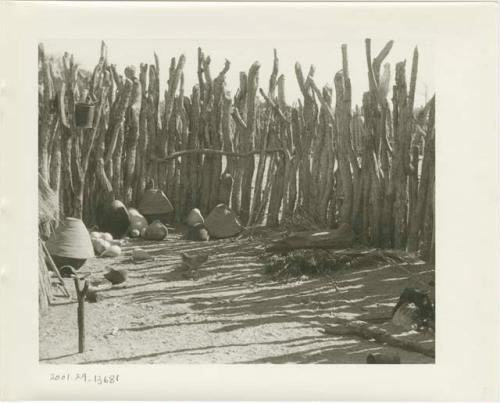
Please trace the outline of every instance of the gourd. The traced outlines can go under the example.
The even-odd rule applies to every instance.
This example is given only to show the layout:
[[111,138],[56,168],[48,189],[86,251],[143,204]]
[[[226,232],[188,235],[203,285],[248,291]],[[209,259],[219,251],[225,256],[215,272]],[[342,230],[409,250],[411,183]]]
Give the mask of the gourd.
[[116,257],[120,255],[121,253],[121,248],[117,245],[112,245],[104,251],[101,255],[103,257]]
[[101,238],[107,241],[108,241],[108,242],[113,240],[113,236],[109,233],[102,233],[101,236]]
[[196,208],[191,210],[186,220],[187,225],[192,226],[194,226],[198,224],[204,224],[204,219],[199,209]]
[[145,217],[139,213],[136,209],[132,208],[129,208],[128,210],[130,218],[130,221],[129,234],[131,234],[133,230],[138,230],[139,234],[142,229],[147,227],[148,223]]
[[107,249],[112,245],[107,241],[103,239],[99,238],[93,238],[92,240],[92,244],[96,255],[100,255]]
[[129,234],[131,238],[135,238],[140,237],[141,233],[139,229],[132,229],[129,233]]
[[165,225],[163,225],[160,221],[156,220],[148,226],[145,230],[143,237],[148,240],[154,240],[158,241],[162,240],[168,235],[168,231]]

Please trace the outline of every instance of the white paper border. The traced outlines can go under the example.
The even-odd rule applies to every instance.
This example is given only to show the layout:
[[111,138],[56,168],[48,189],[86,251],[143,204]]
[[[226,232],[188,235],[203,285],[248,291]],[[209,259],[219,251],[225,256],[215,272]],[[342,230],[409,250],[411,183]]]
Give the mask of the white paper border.
[[[195,400],[489,400],[499,399],[498,342],[499,331],[498,280],[498,143],[497,136],[496,3],[354,4],[247,4],[115,3],[3,2],[0,7],[2,58],[0,70],[2,106],[0,195],[1,199],[1,265],[0,390],[2,399],[144,400],[148,399]],[[39,39],[51,37],[96,38],[119,37],[156,38],[169,35],[168,10],[177,7],[185,9],[215,8],[226,15],[236,8],[247,8],[249,14],[258,11],[263,19],[273,16],[277,29],[297,29],[285,26],[279,13],[301,12],[304,24],[313,26],[326,13],[332,26],[342,23],[346,28],[345,37],[396,38],[400,35],[426,36],[435,40],[437,103],[436,153],[437,285],[437,363],[433,365],[370,366],[364,365],[133,365],[86,367],[86,371],[119,372],[122,382],[113,386],[51,384],[48,380],[53,366],[38,364],[37,197],[37,73],[37,44]],[[225,29],[235,33],[241,22],[229,18],[226,25],[214,27],[194,13],[193,35],[208,29]],[[57,366],[58,370],[82,370],[83,366]],[[336,38],[332,52],[336,49],[344,38]]]

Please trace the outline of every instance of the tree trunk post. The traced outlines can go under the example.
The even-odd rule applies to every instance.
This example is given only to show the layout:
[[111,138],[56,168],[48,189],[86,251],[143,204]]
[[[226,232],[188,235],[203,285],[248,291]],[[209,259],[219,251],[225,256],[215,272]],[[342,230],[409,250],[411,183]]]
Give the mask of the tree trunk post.
[[85,296],[89,286],[88,280],[85,280],[83,287],[81,287],[79,278],[75,276],[74,281],[78,304],[77,311],[78,338],[78,352],[82,354],[85,350]]

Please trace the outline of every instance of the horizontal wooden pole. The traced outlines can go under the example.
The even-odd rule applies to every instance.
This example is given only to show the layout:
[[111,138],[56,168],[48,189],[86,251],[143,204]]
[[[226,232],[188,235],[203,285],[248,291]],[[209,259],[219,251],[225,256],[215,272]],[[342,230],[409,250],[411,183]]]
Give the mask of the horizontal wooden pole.
[[219,150],[207,149],[202,149],[184,150],[173,153],[167,156],[162,158],[155,155],[151,157],[152,160],[158,162],[167,161],[185,155],[201,154],[210,155],[221,155],[233,157],[247,157],[254,154],[267,153],[265,154],[282,153],[287,157],[288,155],[287,151],[282,148],[271,148],[263,150],[253,150],[248,152],[242,153]]

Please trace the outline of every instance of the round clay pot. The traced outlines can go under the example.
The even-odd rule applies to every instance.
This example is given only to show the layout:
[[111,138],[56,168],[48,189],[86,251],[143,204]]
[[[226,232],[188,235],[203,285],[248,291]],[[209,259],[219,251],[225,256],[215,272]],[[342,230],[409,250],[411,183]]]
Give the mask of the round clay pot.
[[159,214],[143,214],[144,218],[146,218],[147,222],[150,224],[156,221],[159,221],[164,224],[171,224],[173,221],[173,213],[163,213]]
[[129,213],[127,209],[124,204],[120,201],[114,200],[107,206],[105,208],[101,218],[100,227],[100,231],[110,233],[114,239],[119,239],[125,236],[127,233],[131,223]]
[[148,222],[145,217],[141,214],[140,215],[139,211],[134,208],[129,208],[128,211],[130,218],[130,220],[129,235],[132,231],[137,230],[140,235],[140,231],[148,226]]
[[150,240],[153,241],[160,241],[166,238],[168,234],[168,229],[159,221],[155,221],[149,225],[145,230],[144,234],[142,235],[144,239]]
[[210,238],[208,231],[205,226],[204,224],[197,224],[189,228],[186,237],[187,240],[196,241],[208,241]]
[[204,219],[199,209],[195,208],[190,211],[186,220],[186,224],[190,226],[194,226],[197,224],[202,224],[204,223]]

